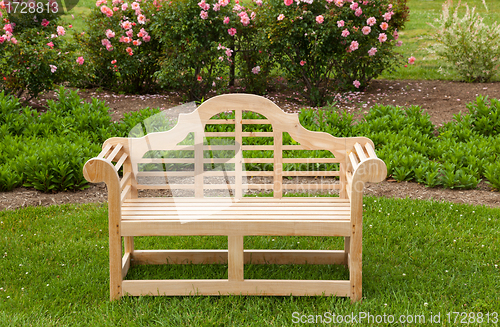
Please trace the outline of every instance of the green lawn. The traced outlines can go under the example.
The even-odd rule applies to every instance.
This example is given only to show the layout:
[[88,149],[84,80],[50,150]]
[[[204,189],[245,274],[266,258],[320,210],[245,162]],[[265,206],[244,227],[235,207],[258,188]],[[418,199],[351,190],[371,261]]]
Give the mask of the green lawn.
[[[439,202],[366,197],[364,210],[363,301],[352,305],[348,299],[331,297],[134,297],[115,302],[108,302],[107,206],[102,204],[53,206],[48,208],[30,208],[0,212],[1,245],[0,272],[0,325],[77,326],[163,325],[167,326],[250,325],[289,325],[301,318],[307,321],[309,315],[352,314],[393,315],[398,322],[400,315],[424,315],[426,325],[432,325],[429,320],[431,315],[441,314],[441,325],[452,326],[447,321],[447,312],[471,312],[491,321],[500,313],[500,210]],[[324,278],[328,276],[345,277],[348,272],[341,266],[264,266],[246,266],[246,278]],[[134,278],[224,278],[226,267],[222,265],[202,266],[143,267],[130,269]],[[316,237],[247,237],[245,247],[286,248],[340,248],[341,240]],[[224,248],[228,241],[223,237],[173,237],[159,239],[141,238],[136,241],[139,248],[168,246],[172,248]]]

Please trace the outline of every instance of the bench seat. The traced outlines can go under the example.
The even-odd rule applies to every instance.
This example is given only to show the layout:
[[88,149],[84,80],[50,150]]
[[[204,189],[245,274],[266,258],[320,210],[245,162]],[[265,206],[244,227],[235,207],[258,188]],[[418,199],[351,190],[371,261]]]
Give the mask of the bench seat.
[[205,199],[201,201],[196,199],[150,198],[126,199],[122,205],[122,236],[170,235],[282,235],[305,236],[350,236],[350,205],[349,200],[336,198],[288,198],[248,198],[231,203],[226,199]]

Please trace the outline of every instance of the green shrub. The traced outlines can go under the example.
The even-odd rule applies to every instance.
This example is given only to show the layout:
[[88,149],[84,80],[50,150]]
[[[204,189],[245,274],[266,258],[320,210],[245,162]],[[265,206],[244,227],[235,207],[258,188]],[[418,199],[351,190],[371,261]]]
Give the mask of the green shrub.
[[154,73],[159,70],[159,61],[163,54],[159,41],[151,32],[151,28],[156,13],[162,7],[161,2],[154,0],[149,0],[132,3],[139,5],[139,10],[134,10],[131,4],[126,2],[99,0],[87,18],[88,27],[84,33],[75,36],[79,45],[86,50],[93,69],[89,82],[92,86],[97,85],[112,89],[135,93],[148,91],[155,87]]
[[63,24],[56,14],[48,13],[31,13],[11,15],[7,15],[6,9],[0,9],[1,16],[6,17],[0,23],[0,30],[5,33],[0,38],[0,90],[21,97],[24,93],[26,101],[38,96],[42,92],[53,89],[54,85],[70,80],[77,65],[76,59],[79,55],[77,50],[68,40],[67,31],[69,27]]
[[454,70],[467,82],[487,82],[497,74],[500,63],[500,25],[496,22],[490,26],[484,23],[482,18],[475,10],[475,6],[471,11],[466,3],[465,5],[466,11],[463,17],[458,17],[458,12],[460,8],[460,1],[451,15],[452,1],[448,0],[444,5],[435,37],[439,44],[436,48],[436,53],[446,59],[450,64],[450,69]]
[[316,106],[326,103],[328,94],[333,88],[343,90],[365,87],[370,80],[376,77],[384,70],[397,63],[393,48],[396,44],[397,30],[402,29],[407,18],[406,0],[397,1],[395,6],[384,0],[376,0],[359,2],[329,1],[304,1],[295,3],[291,0],[271,0],[266,6],[266,32],[269,39],[272,58],[277,62],[288,80],[288,86],[295,89],[308,100],[311,105]]

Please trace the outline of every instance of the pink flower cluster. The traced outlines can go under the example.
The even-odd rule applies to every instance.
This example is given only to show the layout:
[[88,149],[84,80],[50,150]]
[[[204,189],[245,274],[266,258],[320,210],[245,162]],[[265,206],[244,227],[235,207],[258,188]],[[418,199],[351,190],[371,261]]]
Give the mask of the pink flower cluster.
[[18,41],[17,40],[14,36],[13,38],[13,29],[15,24],[6,24],[3,28],[3,29],[5,32],[5,34],[1,36],[0,37],[0,44],[2,44],[6,41],[10,41],[13,44],[17,44]]
[[[105,33],[106,38],[101,40],[101,44],[109,51],[113,51],[114,49],[110,39],[112,39],[118,34],[124,33],[119,37],[118,42],[127,44],[131,43],[135,46],[139,46],[144,42],[148,42],[152,39],[144,27],[138,33],[134,32],[134,27],[138,24],[145,25],[148,21],[141,9],[140,4],[141,0],[134,1],[130,5],[127,3],[123,3],[123,0],[112,0],[113,10],[108,10],[109,8],[105,6],[108,0],[97,0],[96,5],[101,8],[101,12],[105,14],[109,17],[113,16],[113,11],[119,11],[120,7],[122,11],[132,10],[136,17],[136,21],[133,20],[124,15],[122,17],[119,24],[122,32],[116,32],[108,28]],[[132,56],[134,54],[132,47],[127,47],[125,50],[128,55]]]

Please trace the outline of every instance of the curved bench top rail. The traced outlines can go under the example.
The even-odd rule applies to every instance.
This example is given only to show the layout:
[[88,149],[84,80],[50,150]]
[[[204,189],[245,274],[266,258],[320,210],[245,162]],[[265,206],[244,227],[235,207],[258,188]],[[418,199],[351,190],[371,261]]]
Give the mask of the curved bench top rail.
[[170,131],[151,133],[139,138],[110,138],[102,146],[109,144],[115,145],[121,142],[125,151],[129,153],[132,162],[136,162],[142,158],[147,151],[154,150],[170,150],[185,139],[189,133],[204,133],[206,123],[217,123],[217,120],[210,120],[214,116],[222,112],[235,111],[252,111],[266,117],[272,125],[273,131],[288,132],[291,138],[309,150],[328,150],[332,152],[338,162],[347,162],[347,151],[353,149],[356,143],[364,144],[369,143],[373,146],[373,142],[369,138],[361,137],[339,138],[324,132],[316,132],[305,129],[300,123],[298,114],[285,113],[282,109],[271,101],[261,96],[250,94],[227,94],[214,97],[206,101],[193,112],[186,114],[180,114],[176,125]]

